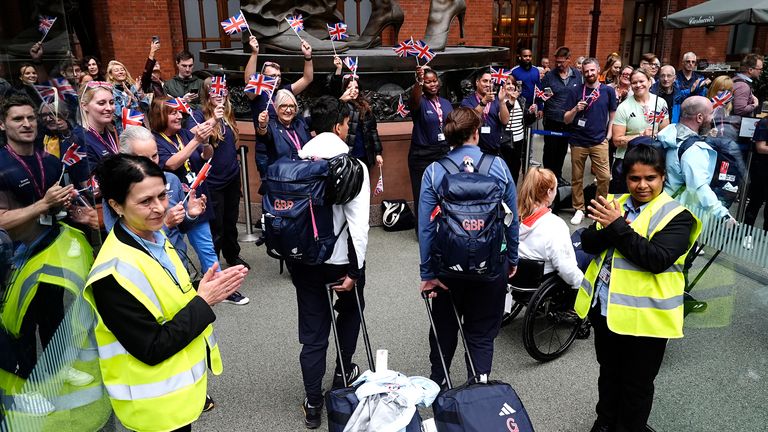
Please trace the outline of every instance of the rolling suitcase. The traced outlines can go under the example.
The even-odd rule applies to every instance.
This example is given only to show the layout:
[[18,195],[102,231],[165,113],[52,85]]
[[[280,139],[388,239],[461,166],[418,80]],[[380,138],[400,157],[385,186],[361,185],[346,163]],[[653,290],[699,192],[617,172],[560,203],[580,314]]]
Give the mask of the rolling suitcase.
[[[351,387],[347,381],[343,363],[340,361],[341,370],[344,383],[344,387],[326,392],[325,399],[329,432],[343,432],[359,402],[355,393],[357,386]],[[354,289],[359,314],[361,321],[361,328],[370,370],[375,371],[372,351],[357,286]],[[331,315],[331,325],[338,357],[340,356],[341,348],[336,325],[336,318],[333,306],[333,284],[327,284],[327,294]],[[405,432],[420,432],[422,420],[417,409]]]
[[[496,380],[484,382],[479,381],[464,334],[462,323],[450,292],[441,291],[440,294],[450,296],[454,314],[459,326],[459,331],[473,377],[464,384],[454,388],[439,343],[437,345],[448,388],[438,396],[433,404],[434,418],[438,432],[534,432],[532,424],[522,403],[515,391],[509,384]],[[422,292],[428,314],[431,328],[437,340],[439,340],[432,315],[432,308],[426,292]]]

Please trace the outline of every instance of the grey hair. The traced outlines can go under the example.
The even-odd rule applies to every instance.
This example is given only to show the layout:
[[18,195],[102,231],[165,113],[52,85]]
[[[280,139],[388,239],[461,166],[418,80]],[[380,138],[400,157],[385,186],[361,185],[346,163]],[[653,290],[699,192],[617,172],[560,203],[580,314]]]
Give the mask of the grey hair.
[[122,133],[119,138],[120,150],[121,153],[130,154],[134,154],[132,143],[137,140],[150,140],[154,141],[154,137],[150,131],[144,127],[129,125]]
[[690,51],[683,54],[682,58],[685,62],[686,58],[692,57],[696,58],[697,57],[695,53],[691,51]]
[[596,58],[592,57],[588,57],[584,59],[582,63],[582,67],[585,65],[589,64],[593,64],[597,67],[598,71],[601,67],[599,62]]
[[297,100],[293,94],[289,91],[285,89],[281,89],[277,91],[274,101],[276,107],[278,107],[286,102],[286,98],[290,102],[297,106],[298,106]]

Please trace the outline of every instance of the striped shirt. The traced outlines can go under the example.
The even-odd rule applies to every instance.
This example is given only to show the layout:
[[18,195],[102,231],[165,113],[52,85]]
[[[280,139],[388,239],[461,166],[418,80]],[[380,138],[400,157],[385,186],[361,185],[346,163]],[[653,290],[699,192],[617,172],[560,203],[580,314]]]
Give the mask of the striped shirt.
[[512,133],[512,140],[515,142],[523,140],[525,136],[524,131],[524,113],[519,101],[515,100],[512,104],[512,108],[508,105],[510,112],[509,120],[506,126],[505,130]]

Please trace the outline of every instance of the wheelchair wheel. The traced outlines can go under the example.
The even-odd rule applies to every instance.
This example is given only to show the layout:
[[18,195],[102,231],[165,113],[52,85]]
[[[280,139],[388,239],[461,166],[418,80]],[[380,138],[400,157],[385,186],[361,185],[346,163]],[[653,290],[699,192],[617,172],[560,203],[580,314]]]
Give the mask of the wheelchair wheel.
[[576,337],[582,321],[573,310],[576,291],[572,289],[557,276],[553,276],[545,281],[532,297],[525,314],[523,326],[523,340],[526,351],[535,359],[541,362],[550,361],[559,357],[567,350]]

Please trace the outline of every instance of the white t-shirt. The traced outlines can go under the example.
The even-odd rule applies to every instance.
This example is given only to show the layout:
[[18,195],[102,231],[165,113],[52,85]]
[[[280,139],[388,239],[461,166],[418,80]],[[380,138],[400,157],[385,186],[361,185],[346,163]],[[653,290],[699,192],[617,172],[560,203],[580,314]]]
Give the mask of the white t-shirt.
[[[647,120],[646,114],[652,111],[661,112],[666,112],[665,119],[669,119],[668,107],[663,98],[659,98],[651,93],[648,102],[644,105],[640,103],[633,97],[629,97],[618,106],[614,119],[613,124],[626,127],[626,135],[639,135],[654,123]],[[623,159],[626,152],[626,147],[617,147],[615,158]],[[659,127],[661,122],[656,122],[653,131],[654,135],[658,133]]]

